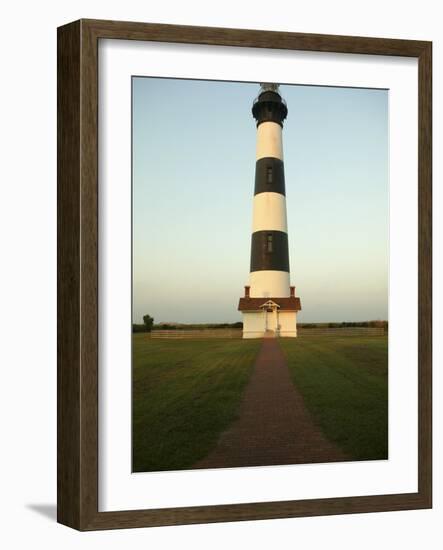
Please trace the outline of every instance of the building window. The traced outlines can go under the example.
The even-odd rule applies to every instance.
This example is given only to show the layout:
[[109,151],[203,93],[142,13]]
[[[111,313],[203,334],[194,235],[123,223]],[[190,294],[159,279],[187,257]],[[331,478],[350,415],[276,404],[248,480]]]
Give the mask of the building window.
[[273,180],[273,171],[272,166],[268,166],[267,169],[266,176],[266,180],[268,184],[271,184]]
[[273,236],[272,234],[268,234],[267,237],[267,252],[269,253],[273,252]]

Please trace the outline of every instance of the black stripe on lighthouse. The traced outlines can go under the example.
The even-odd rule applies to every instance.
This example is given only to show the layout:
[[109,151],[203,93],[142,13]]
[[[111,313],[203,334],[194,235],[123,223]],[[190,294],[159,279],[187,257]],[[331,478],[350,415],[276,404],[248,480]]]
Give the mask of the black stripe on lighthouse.
[[251,243],[251,254],[250,271],[270,270],[283,271],[289,272],[288,236],[286,232],[271,230],[257,231],[252,234]]
[[255,189],[254,193],[255,195],[266,192],[273,192],[285,195],[285,188],[284,165],[282,160],[272,157],[264,157],[256,161],[255,184]]

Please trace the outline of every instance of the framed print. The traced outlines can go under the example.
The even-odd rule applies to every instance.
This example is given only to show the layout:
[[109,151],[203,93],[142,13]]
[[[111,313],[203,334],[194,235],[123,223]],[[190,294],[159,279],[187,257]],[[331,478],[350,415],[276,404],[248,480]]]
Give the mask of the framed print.
[[431,341],[432,311],[431,42],[89,20],[81,20],[58,28],[58,522],[80,530],[90,530],[429,508],[432,504]]

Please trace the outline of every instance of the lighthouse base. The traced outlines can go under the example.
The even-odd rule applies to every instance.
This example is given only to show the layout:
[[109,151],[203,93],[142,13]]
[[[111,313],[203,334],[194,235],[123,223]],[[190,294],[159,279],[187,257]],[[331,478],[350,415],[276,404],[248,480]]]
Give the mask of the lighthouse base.
[[243,312],[243,339],[253,338],[276,337],[297,337],[297,322],[296,317],[297,313],[294,311],[280,311],[274,310],[272,311],[264,309],[264,310],[252,312]]

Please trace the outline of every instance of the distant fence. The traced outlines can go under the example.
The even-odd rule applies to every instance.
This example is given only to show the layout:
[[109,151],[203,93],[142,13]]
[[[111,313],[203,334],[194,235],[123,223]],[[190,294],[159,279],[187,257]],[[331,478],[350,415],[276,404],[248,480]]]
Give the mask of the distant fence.
[[242,338],[242,329],[193,329],[185,330],[178,329],[176,330],[153,330],[150,334],[151,339],[158,339],[162,338],[167,339],[195,339],[218,338]]
[[330,327],[319,327],[317,328],[298,328],[298,336],[302,337],[317,336],[382,336],[388,333],[383,327]]
[[[178,329],[176,330],[154,330],[150,333],[146,333],[149,338],[156,339],[185,339],[242,338],[242,329]],[[301,328],[298,328],[298,336],[303,338],[311,336],[382,336],[388,333],[384,327],[335,327]]]

